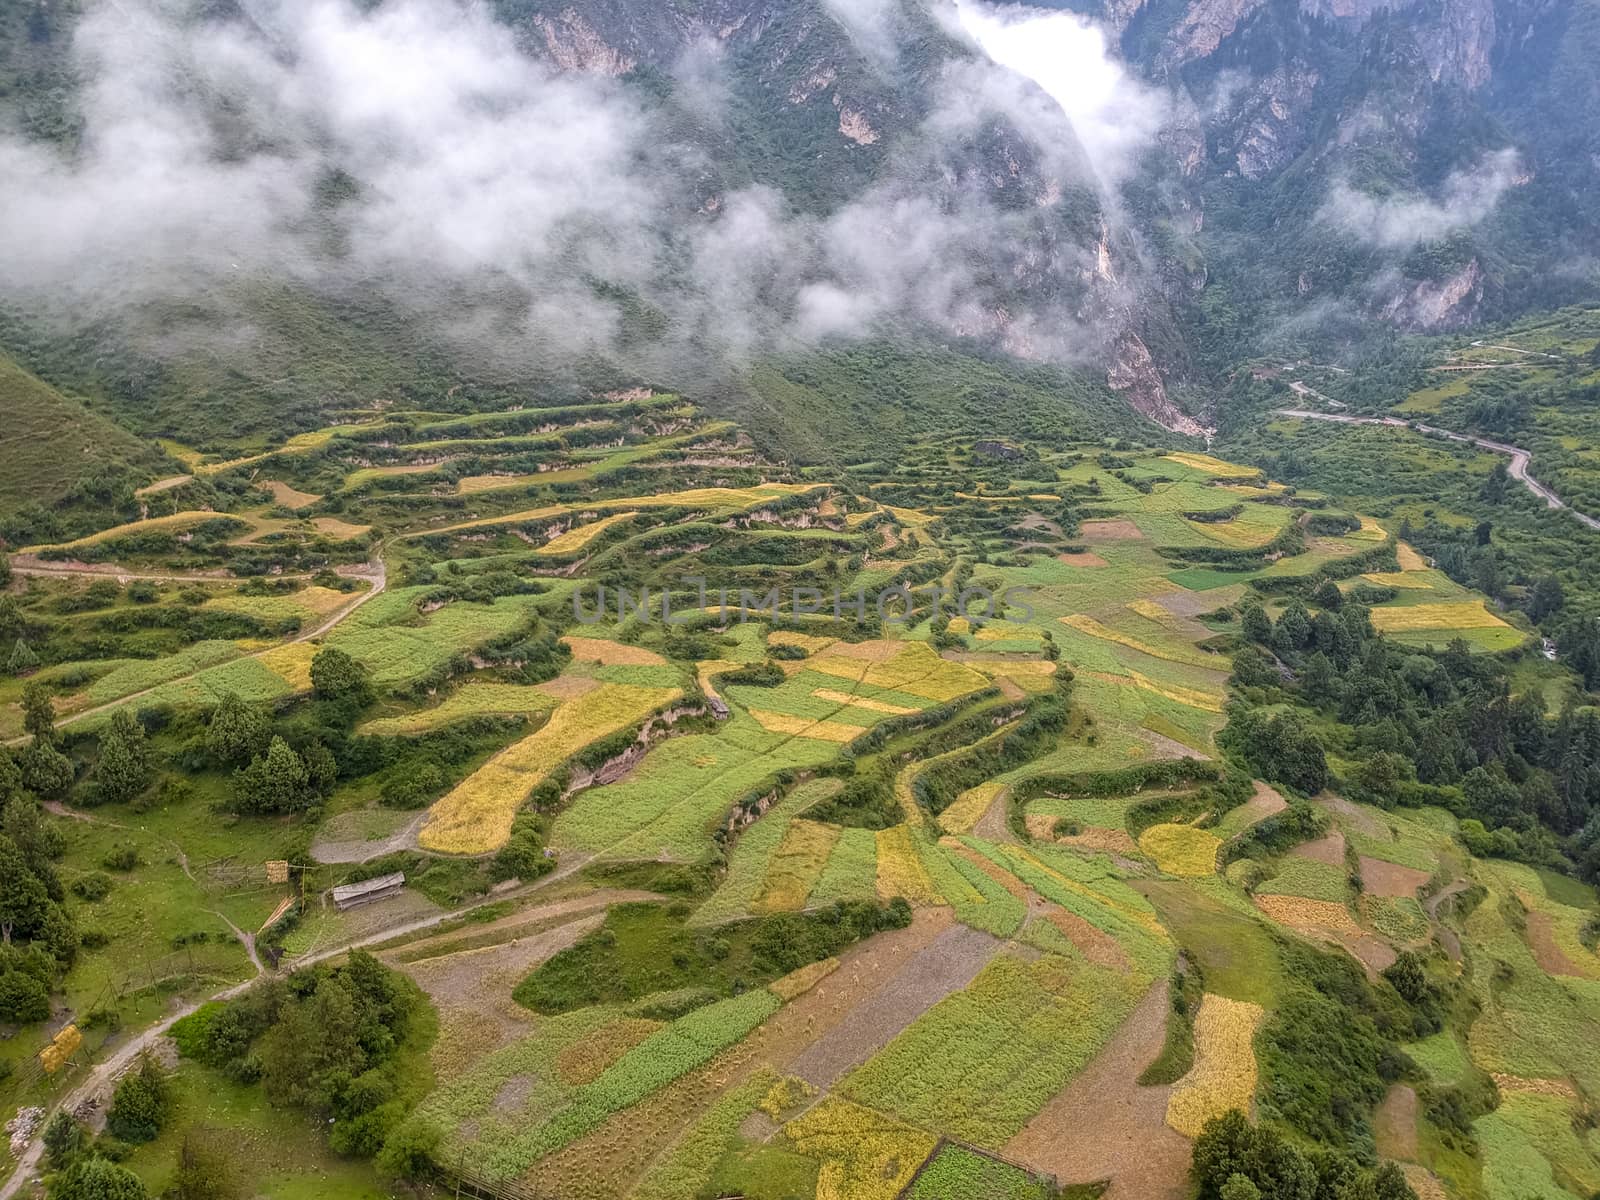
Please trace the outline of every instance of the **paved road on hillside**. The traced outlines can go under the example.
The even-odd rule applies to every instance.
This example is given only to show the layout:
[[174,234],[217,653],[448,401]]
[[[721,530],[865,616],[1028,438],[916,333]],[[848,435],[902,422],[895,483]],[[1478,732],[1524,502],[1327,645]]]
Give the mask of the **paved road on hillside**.
[[1361,417],[1343,414],[1325,413],[1299,409],[1278,409],[1278,415],[1350,425],[1371,425],[1407,429],[1440,436],[1507,456],[1510,460],[1509,474],[1527,487],[1530,492],[1544,501],[1550,509],[1567,511],[1587,527],[1600,531],[1600,520],[1573,509],[1551,488],[1535,479],[1530,472],[1531,452],[1515,446],[1398,418]]

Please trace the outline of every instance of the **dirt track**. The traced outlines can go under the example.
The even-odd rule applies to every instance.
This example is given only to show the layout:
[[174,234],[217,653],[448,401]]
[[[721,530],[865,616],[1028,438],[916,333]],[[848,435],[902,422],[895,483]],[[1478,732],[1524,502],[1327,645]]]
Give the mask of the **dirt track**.
[[[91,1097],[107,1099],[113,1082],[129,1069],[142,1053],[167,1033],[176,1022],[209,1002],[232,999],[254,984],[253,978],[177,1008],[154,1025],[139,1032],[102,1062],[92,1067],[82,1081],[62,1094],[51,1111],[75,1109]],[[514,893],[487,898],[460,909],[442,912],[373,933],[302,957],[293,963],[295,970],[337,957],[353,949],[362,948],[434,927],[473,909],[504,900],[511,894],[525,894],[550,883],[556,876],[550,876],[538,883]],[[37,1137],[18,1159],[8,1178],[0,1182],[0,1200],[7,1200],[18,1195],[37,1173],[44,1150],[42,1137]]]
[[1165,1123],[1171,1086],[1140,1087],[1136,1079],[1162,1049],[1168,1010],[1168,986],[1164,980],[1151,988],[1125,1023],[1088,1067],[1048,1104],[1005,1146],[1005,1153],[1072,1184],[1111,1180],[1104,1200],[1181,1200],[1187,1193],[1190,1142]]

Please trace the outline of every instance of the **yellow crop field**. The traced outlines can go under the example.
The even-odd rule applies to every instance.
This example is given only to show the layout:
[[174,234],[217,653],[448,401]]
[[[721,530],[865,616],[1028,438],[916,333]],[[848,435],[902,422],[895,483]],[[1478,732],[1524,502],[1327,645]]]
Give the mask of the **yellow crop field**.
[[1147,829],[1139,838],[1139,847],[1154,860],[1160,869],[1170,874],[1186,877],[1200,877],[1214,874],[1217,853],[1222,841],[1210,832],[1186,825],[1158,824]]
[[1361,524],[1359,529],[1345,535],[1349,540],[1359,541],[1382,542],[1387,540],[1389,535],[1378,522],[1369,517],[1361,516],[1360,520]]
[[503,490],[536,484],[543,485],[572,482],[590,478],[594,472],[592,467],[575,467],[525,474],[490,474],[462,477],[457,483],[457,493],[461,495],[474,495],[497,490]]
[[258,656],[259,661],[297,692],[308,692],[312,687],[310,669],[312,659],[319,648],[310,642],[296,642],[268,650]]
[[19,553],[32,554],[44,549],[68,550],[95,545],[126,536],[158,531],[184,528],[220,519],[248,520],[234,515],[205,510],[189,510],[170,515],[134,521],[54,546],[44,545],[26,547]]
[[760,892],[752,903],[750,911],[758,914],[799,911],[803,906],[841,835],[840,827],[802,819],[792,821],[769,863]]
[[1410,590],[1432,590],[1432,582],[1426,574],[1412,571],[1400,572],[1376,572],[1363,574],[1362,578],[1377,585]]
[[[559,702],[541,685],[521,685],[475,680],[467,683],[441,703],[426,709],[396,717],[372,720],[361,726],[361,733],[378,736],[403,736],[420,734],[472,716],[532,714],[551,710]],[[595,681],[585,679],[586,691],[594,691],[599,685]]]
[[1025,639],[1037,641],[1041,639],[1040,632],[1032,627],[1005,621],[988,624],[977,630],[974,635],[978,641],[1003,641]]
[[865,697],[860,697],[833,689],[819,688],[810,693],[816,697],[843,705],[877,713],[896,715],[904,715],[919,711],[914,708]]
[[[719,510],[755,508],[780,496],[817,490],[828,485],[770,483],[746,488],[708,487],[640,496],[590,501],[579,507],[585,510],[608,509],[634,509],[652,507],[683,507]],[[410,538],[522,523],[563,514],[575,507],[555,505],[430,529],[416,530],[404,535]]]
[[880,899],[887,900],[901,895],[914,905],[938,904],[941,899],[917,853],[909,825],[900,825],[877,832],[876,837],[878,871],[877,878],[877,891]]
[[938,817],[939,824],[948,832],[954,834],[969,834],[997,798],[1005,791],[1005,785],[993,780],[965,791],[946,809]]
[[1413,605],[1372,609],[1371,616],[1373,627],[1382,632],[1391,632],[1439,629],[1444,630],[1501,627],[1507,623],[1488,611],[1480,600]]
[[818,672],[856,681],[871,688],[894,690],[940,702],[947,701],[986,687],[985,679],[966,665],[942,659],[927,644],[878,642],[838,647],[807,662],[807,667]]
[[312,519],[312,526],[319,533],[338,541],[347,541],[370,532],[371,526],[348,523],[334,517],[318,517]]
[[889,505],[884,505],[884,510],[892,515],[896,520],[902,524],[915,527],[921,527],[931,524],[937,517],[919,510]]
[[821,1162],[814,1200],[894,1200],[938,1144],[935,1135],[900,1123],[880,1113],[830,1095],[783,1128],[795,1152]]
[[1171,626],[1176,619],[1175,614],[1150,597],[1141,597],[1129,602],[1125,607],[1141,616],[1161,624]]
[[1059,618],[1062,623],[1080,632],[1099,639],[1122,645],[1149,656],[1190,665],[1214,668],[1219,664],[1214,660],[1208,661],[1203,653],[1189,645],[1157,645],[1118,631],[1085,614],[1071,614]]
[[839,959],[831,957],[803,966],[767,986],[780,1000],[787,1002],[809,990],[835,971],[839,965]]
[[[1130,670],[1129,676],[1136,687],[1185,705],[1216,713],[1223,712],[1223,699],[1219,694],[1173,684],[1162,684],[1136,671]],[[1115,676],[1106,676],[1109,681],[1117,681]]]
[[666,661],[662,656],[645,648],[608,640],[573,636],[567,636],[562,639],[572,651],[574,662],[592,662],[609,666],[628,666],[663,665]]
[[773,732],[831,742],[844,743],[851,741],[866,732],[863,727],[766,710],[751,708],[748,713],[765,729]]
[[1169,461],[1223,478],[1244,478],[1260,475],[1259,469],[1225,462],[1206,454],[1186,452],[1175,452],[1164,456]]
[[1057,663],[1047,660],[1007,659],[984,660],[980,659],[970,659],[965,661],[964,665],[980,672],[992,680],[1009,680],[1022,691],[1037,694],[1048,692],[1053,686],[1052,678],[1057,672]]
[[572,553],[581,550],[606,529],[613,525],[638,515],[632,511],[618,513],[587,524],[578,526],[558,536],[538,549],[536,553],[548,555],[560,555]]
[[1419,571],[1428,569],[1428,563],[1423,557],[1409,545],[1400,541],[1396,546],[1396,552],[1399,565],[1402,571]]
[[1267,916],[1298,933],[1315,938],[1339,938],[1345,936],[1359,936],[1364,932],[1342,903],[1286,895],[1256,895],[1255,904]]
[[1194,1026],[1195,1058],[1193,1067],[1175,1086],[1169,1100],[1166,1119],[1170,1126],[1188,1138],[1197,1138],[1207,1120],[1235,1109],[1250,1112],[1257,1081],[1257,1066],[1252,1041],[1265,1015],[1259,1005],[1207,993],[1203,998]]
[[812,655],[834,644],[837,639],[812,635],[790,630],[774,629],[768,634],[767,641],[769,645],[787,645],[798,646]]
[[1235,520],[1220,522],[1200,522],[1184,519],[1183,523],[1191,531],[1209,540],[1233,549],[1252,549],[1264,546],[1275,538],[1281,530],[1279,526],[1258,522]]
[[712,659],[699,661],[696,665],[696,679],[701,690],[709,697],[721,698],[721,694],[714,685],[713,677],[718,674],[736,670],[745,665],[730,660]]
[[677,689],[650,688],[608,683],[557,708],[544,727],[496,756],[434,804],[417,840],[423,848],[445,853],[482,854],[497,850],[508,839],[516,810],[545,775],[584,746],[630,726],[681,694]]

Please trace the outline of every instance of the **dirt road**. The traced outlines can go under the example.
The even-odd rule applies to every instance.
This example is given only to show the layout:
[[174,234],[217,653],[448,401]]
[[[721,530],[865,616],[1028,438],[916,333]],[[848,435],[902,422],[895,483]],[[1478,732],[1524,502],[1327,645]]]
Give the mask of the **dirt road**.
[[1510,459],[1509,474],[1553,510],[1565,510],[1591,529],[1600,530],[1600,520],[1573,509],[1550,488],[1533,477],[1530,472],[1531,452],[1508,444],[1397,418],[1362,417],[1343,414],[1315,412],[1301,409],[1278,409],[1278,415],[1350,425],[1369,425],[1408,429],[1443,437],[1504,455]]
[[[51,1111],[72,1111],[92,1096],[108,1094],[116,1079],[177,1022],[206,1003],[229,1000],[241,994],[256,982],[255,978],[222,989],[202,1000],[187,1003],[115,1050],[106,1060],[93,1067],[83,1081],[67,1092]],[[550,884],[556,876],[548,876],[537,883],[489,897],[468,906],[397,925],[300,957],[290,965],[296,970],[343,955],[350,950],[363,948],[443,924],[475,909],[531,893]],[[36,1176],[44,1151],[42,1134],[37,1135],[18,1160],[9,1178],[0,1183],[0,1200],[8,1200],[22,1194],[31,1177]]]

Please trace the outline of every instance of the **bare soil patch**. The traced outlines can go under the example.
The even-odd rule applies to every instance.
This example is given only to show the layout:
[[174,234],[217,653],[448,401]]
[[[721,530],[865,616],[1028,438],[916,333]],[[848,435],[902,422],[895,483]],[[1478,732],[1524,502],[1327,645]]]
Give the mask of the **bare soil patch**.
[[995,678],[995,683],[1005,698],[1016,701],[1024,700],[1027,694],[1015,681],[1008,676],[1001,675]]
[[1089,569],[1103,568],[1109,566],[1108,562],[1098,554],[1087,551],[1076,551],[1074,552],[1061,552],[1056,555],[1058,561],[1070,566]]
[[1526,940],[1540,968],[1551,974],[1580,977],[1584,974],[1556,942],[1552,918],[1547,913],[1531,911],[1526,914]]
[[535,1081],[531,1075],[517,1075],[507,1080],[502,1084],[493,1101],[493,1106],[497,1112],[504,1114],[516,1113],[523,1108],[532,1092]]
[[1138,735],[1147,745],[1152,758],[1158,760],[1178,760],[1189,758],[1199,761],[1209,761],[1212,755],[1168,736],[1147,728],[1140,728]]
[[1296,846],[1292,852],[1296,856],[1336,867],[1343,867],[1345,863],[1346,849],[1346,840],[1342,832],[1336,829],[1321,838]]
[[1054,831],[1057,818],[1044,814],[1032,814],[1025,819],[1030,834],[1037,840],[1084,849],[1138,857],[1141,853],[1137,845],[1126,830],[1101,827],[1082,827],[1078,834],[1057,836]]
[[1044,917],[1055,925],[1091,963],[1121,971],[1131,970],[1131,964],[1122,948],[1115,939],[1075,914],[1050,905]]
[[971,982],[1001,944],[988,933],[956,925],[942,933],[900,970],[795,1059],[789,1072],[821,1088],[827,1088],[851,1068],[866,1060],[937,1002]]
[[953,925],[949,908],[917,909],[910,927],[880,934],[843,956],[838,970],[787,1005],[746,1038],[703,1067],[608,1121],[597,1130],[537,1164],[525,1181],[543,1194],[561,1195],[565,1200],[613,1200],[627,1195],[651,1162],[724,1091],[738,1084],[763,1065],[793,1075],[792,1062],[861,1005],[869,1003],[876,991]]
[[1496,1073],[1492,1073],[1492,1077],[1501,1093],[1536,1094],[1556,1097],[1578,1101],[1579,1095],[1573,1084],[1564,1079],[1536,1079]]
[[1386,1158],[1404,1162],[1416,1160],[1418,1150],[1417,1122],[1418,1100],[1416,1092],[1408,1086],[1397,1084],[1390,1089],[1374,1114],[1374,1129],[1378,1153]]
[[1288,806],[1286,801],[1278,791],[1260,780],[1256,780],[1253,785],[1254,791],[1251,799],[1245,802],[1242,812],[1249,818],[1244,828],[1248,828],[1270,816],[1285,810]]
[[[1215,592],[1199,593],[1180,587],[1173,591],[1163,593],[1152,598],[1160,605],[1177,616],[1189,618],[1196,618],[1219,607],[1219,603]],[[1206,636],[1210,636],[1210,631],[1206,629]]]
[[563,700],[575,699],[592,691],[600,686],[600,681],[591,677],[563,675],[536,686],[538,690],[547,695]]
[[272,495],[275,503],[292,510],[296,510],[307,507],[319,501],[322,496],[300,491],[281,481],[261,481],[258,485],[268,490]]
[[1375,979],[1382,972],[1394,964],[1398,957],[1397,952],[1390,944],[1373,935],[1363,935],[1358,937],[1346,938],[1343,942],[1347,950],[1367,968],[1369,978]]
[[311,847],[311,857],[320,863],[360,863],[414,846],[416,834],[426,817],[426,812],[421,812],[387,837],[366,839],[340,837],[342,833],[350,832],[352,823],[347,821],[341,828],[337,817],[326,824],[319,832]]
[[440,1034],[432,1055],[441,1075],[449,1076],[470,1062],[526,1035],[536,1017],[513,1001],[510,994],[518,982],[536,966],[572,944],[602,921],[604,913],[596,912],[538,935],[479,950],[472,950],[410,964],[393,964],[420,985],[440,1012]]
[[1128,1020],[1094,1060],[1004,1147],[1005,1154],[1071,1184],[1110,1180],[1105,1200],[1181,1200],[1187,1193],[1190,1142],[1165,1124],[1171,1087],[1139,1087],[1136,1079],[1161,1050],[1165,1035],[1169,991],[1164,980],[1150,989]]
[[1449,1196],[1440,1180],[1431,1172],[1419,1165],[1412,1163],[1402,1164],[1402,1171],[1408,1183],[1416,1194],[1419,1200],[1450,1200]]
[[944,844],[948,845],[964,858],[1006,889],[1015,898],[1028,902],[1036,899],[1031,890],[1019,880],[983,856],[958,843],[952,844],[953,839],[946,839]]
[[1326,810],[1335,816],[1350,824],[1361,833],[1372,836],[1389,836],[1389,830],[1370,814],[1343,797],[1325,793],[1317,798],[1317,802]]
[[1131,540],[1142,540],[1144,536],[1141,530],[1131,520],[1102,520],[1084,522],[1081,528],[1081,536],[1087,542],[1117,542]]
[[[984,840],[1004,844],[1013,844],[1017,840],[1008,822],[1009,787],[997,794],[987,810],[973,827],[973,835]],[[1003,875],[1007,873],[995,868],[996,872]],[[975,860],[983,856],[972,856]]]
[[1427,872],[1390,863],[1362,855],[1359,860],[1364,892],[1370,895],[1385,898],[1415,897],[1418,890],[1431,878]]

